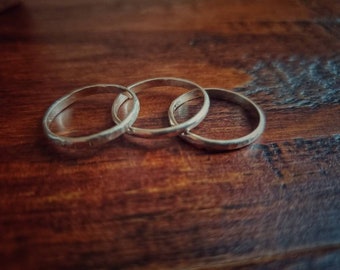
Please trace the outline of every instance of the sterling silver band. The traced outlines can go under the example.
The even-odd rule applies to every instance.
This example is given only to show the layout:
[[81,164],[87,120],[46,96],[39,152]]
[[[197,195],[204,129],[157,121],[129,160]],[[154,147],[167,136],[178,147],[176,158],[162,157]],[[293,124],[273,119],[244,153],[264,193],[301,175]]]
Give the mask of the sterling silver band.
[[[158,86],[172,86],[184,88],[190,90],[196,90],[197,94],[197,97],[203,97],[203,104],[201,108],[198,113],[189,119],[182,123],[163,128],[150,129],[134,127],[130,127],[127,132],[132,135],[139,137],[147,138],[156,137],[169,137],[177,135],[190,128],[194,128],[196,126],[204,119],[208,112],[210,101],[208,96],[204,89],[195,83],[184,79],[168,77],[162,77],[160,78],[155,78],[141,81],[129,86],[128,89],[137,93],[145,89],[146,89]],[[118,115],[118,112],[120,108],[126,100],[123,95],[119,95],[115,100],[112,106],[112,115],[114,122],[118,123],[122,122]]]
[[[49,139],[56,144],[62,146],[70,146],[74,147],[83,146],[89,146],[93,147],[98,146],[114,139],[126,132],[130,126],[134,123],[137,118],[140,108],[139,100],[134,92],[122,86],[113,84],[98,84],[96,85],[87,86],[73,91],[57,100],[49,107],[44,116],[43,121],[43,126],[44,132],[48,139]],[[62,136],[55,133],[50,129],[50,125],[57,116],[59,114],[68,107],[80,99],[85,97],[105,93],[109,93],[124,94],[125,98],[133,100],[133,107],[128,113],[125,119],[124,119],[118,124],[110,128],[97,133],[85,136],[73,137]]]
[[[232,150],[240,148],[248,145],[253,142],[263,133],[265,126],[265,116],[261,108],[248,98],[238,93],[230,91],[224,89],[214,88],[205,89],[211,98],[221,99],[235,103],[239,105],[254,115],[257,121],[257,126],[252,132],[245,136],[239,138],[228,140],[219,140],[206,138],[193,133],[188,130],[180,135],[181,138],[194,145],[200,148],[203,148],[209,150]],[[199,96],[196,90],[194,90],[180,96],[175,100],[171,103],[169,110],[169,120],[172,125],[177,126],[178,124],[174,114],[177,108],[181,106],[185,103],[191,100],[198,98]]]

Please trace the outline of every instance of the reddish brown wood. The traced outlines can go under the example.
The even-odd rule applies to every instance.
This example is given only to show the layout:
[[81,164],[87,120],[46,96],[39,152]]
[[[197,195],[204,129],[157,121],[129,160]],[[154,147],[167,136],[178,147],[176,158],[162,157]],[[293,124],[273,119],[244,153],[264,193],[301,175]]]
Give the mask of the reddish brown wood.
[[[149,0],[107,1],[54,1],[26,0],[20,6],[0,14],[0,254],[1,269],[298,269],[340,269],[340,148],[339,102],[340,98],[339,18],[340,10],[338,1],[243,1],[239,0],[229,1],[153,1]],[[261,139],[252,145],[237,151],[212,153],[196,149],[177,138],[150,141],[123,136],[95,152],[84,156],[67,156],[54,150],[44,138],[41,123],[45,110],[54,100],[78,87],[98,83],[113,83],[125,85],[156,76],[174,76],[190,79],[206,87],[217,87],[233,89],[250,97],[262,106],[267,116],[267,127]],[[245,112],[236,107],[217,102],[208,119],[197,129],[200,134],[232,138],[250,130]],[[166,107],[179,93],[172,88],[144,92],[139,95],[142,105],[141,117],[136,124],[142,126],[163,126],[167,124]],[[86,132],[85,124],[93,130],[110,126],[110,98],[76,105],[73,109],[77,121],[70,121],[68,132]]]

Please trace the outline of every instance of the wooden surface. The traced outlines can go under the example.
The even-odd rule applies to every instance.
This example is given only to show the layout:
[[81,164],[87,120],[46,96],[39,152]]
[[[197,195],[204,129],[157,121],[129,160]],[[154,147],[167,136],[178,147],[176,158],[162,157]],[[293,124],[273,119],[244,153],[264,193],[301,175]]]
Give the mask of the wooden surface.
[[[340,269],[340,91],[339,1],[269,0],[258,1],[222,0],[149,1],[130,0],[124,1],[88,0],[58,1],[26,0],[21,6],[0,14],[0,255],[1,269]],[[156,76],[175,76],[192,80],[206,87],[219,87],[233,89],[250,97],[265,109],[267,126],[262,138],[249,147],[233,152],[211,153],[199,150],[177,138],[147,141],[124,136],[92,154],[84,156],[66,156],[53,150],[44,138],[41,123],[45,111],[54,100],[78,87],[98,83],[113,83],[125,85]],[[208,136],[231,138],[248,132],[251,124],[242,110],[214,100],[212,111],[197,131]],[[59,132],[84,132],[110,126],[110,99],[85,100],[62,117],[67,126]],[[139,94],[143,106],[137,126],[167,126],[166,108],[176,95],[173,89],[155,89]]]

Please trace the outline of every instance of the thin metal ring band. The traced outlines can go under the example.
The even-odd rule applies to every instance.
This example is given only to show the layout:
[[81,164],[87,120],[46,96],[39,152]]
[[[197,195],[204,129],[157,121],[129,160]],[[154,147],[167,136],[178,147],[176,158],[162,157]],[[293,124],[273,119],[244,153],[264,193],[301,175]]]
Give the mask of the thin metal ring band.
[[[156,78],[144,80],[131,85],[127,88],[137,93],[145,89],[154,87],[159,86],[172,86],[179,87],[191,90],[195,89],[198,94],[196,95],[203,97],[203,104],[201,108],[198,113],[191,118],[181,124],[175,125],[169,127],[153,129],[140,128],[134,127],[130,127],[127,133],[139,137],[147,138],[156,137],[168,137],[175,136],[181,133],[187,129],[192,128],[196,126],[204,119],[208,112],[210,104],[209,96],[207,94],[204,89],[195,83],[184,79],[168,77],[163,77],[159,78]],[[126,100],[123,95],[119,95],[115,100],[112,106],[112,115],[114,122],[119,123],[121,121],[118,115],[118,111],[122,105]]]
[[[248,145],[253,142],[263,133],[265,126],[265,116],[261,108],[248,98],[236,92],[230,91],[223,89],[213,88],[205,89],[210,97],[213,98],[220,99],[232,102],[239,105],[248,111],[255,116],[258,123],[256,127],[252,132],[245,136],[239,138],[228,140],[223,140],[211,139],[204,137],[200,136],[189,131],[180,134],[180,137],[190,143],[200,148],[203,148],[209,150],[232,150],[241,148]],[[192,91],[182,95],[175,100],[174,100],[169,109],[169,117],[171,125],[179,125],[175,118],[174,113],[178,107],[182,106],[185,103],[198,97],[197,91]]]
[[[76,147],[84,145],[87,146],[98,146],[114,139],[126,132],[129,127],[134,123],[137,118],[140,108],[139,100],[134,92],[122,86],[113,84],[98,84],[96,85],[87,86],[73,91],[57,100],[48,108],[43,119],[43,127],[46,136],[56,144],[62,146],[71,146]],[[102,94],[104,93],[114,93],[119,94],[124,93],[125,97],[133,100],[133,107],[124,120],[123,120],[118,124],[110,128],[91,135],[75,137],[70,137],[58,135],[49,128],[51,124],[58,114],[77,101],[81,98],[98,94]]]

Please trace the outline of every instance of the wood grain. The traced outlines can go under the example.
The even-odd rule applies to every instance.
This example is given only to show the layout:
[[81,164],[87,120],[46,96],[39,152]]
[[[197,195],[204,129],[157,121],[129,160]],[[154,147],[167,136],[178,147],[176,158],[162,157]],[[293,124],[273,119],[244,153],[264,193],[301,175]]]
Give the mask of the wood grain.
[[[1,269],[340,269],[340,131],[339,116],[340,80],[339,1],[267,0],[248,1],[196,0],[174,1],[131,0],[125,1],[54,1],[26,0],[18,7],[0,14],[0,254]],[[264,134],[255,144],[237,151],[214,153],[199,150],[177,138],[150,141],[123,136],[100,149],[82,156],[69,156],[54,150],[44,138],[41,121],[46,109],[54,100],[78,87],[98,83],[113,83],[125,85],[156,76],[175,76],[195,81],[203,86],[233,89],[248,96],[261,105],[267,115],[267,126]],[[232,138],[248,131],[251,125],[242,109],[215,103],[207,120],[195,131],[212,136]],[[110,126],[110,98],[103,98],[90,103],[86,101],[65,113],[66,132],[88,132],[87,125],[93,130]],[[166,107],[179,93],[173,89],[153,89],[139,94],[142,110],[138,126],[167,126]]]

